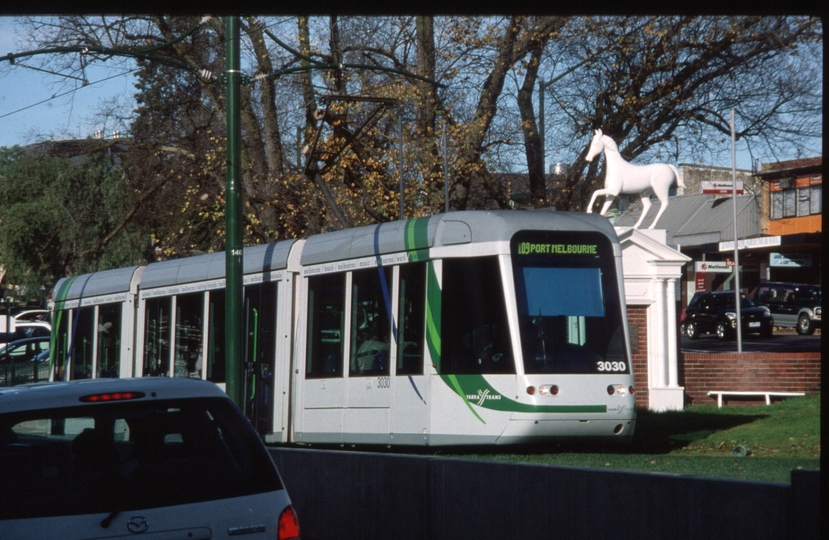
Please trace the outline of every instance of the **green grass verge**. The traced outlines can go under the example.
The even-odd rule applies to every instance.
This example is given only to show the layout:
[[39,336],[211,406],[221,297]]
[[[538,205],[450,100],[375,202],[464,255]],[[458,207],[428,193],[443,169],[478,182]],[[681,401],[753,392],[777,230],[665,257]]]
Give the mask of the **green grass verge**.
[[[820,395],[788,399],[766,406],[692,406],[684,410],[658,413],[639,409],[634,439],[631,444],[618,446],[572,445],[517,447],[505,453],[503,448],[474,453],[438,452],[445,456],[548,464],[556,465],[717,477],[789,483],[792,469],[815,469],[820,467]],[[741,445],[751,450],[745,457],[735,457],[731,451]]]

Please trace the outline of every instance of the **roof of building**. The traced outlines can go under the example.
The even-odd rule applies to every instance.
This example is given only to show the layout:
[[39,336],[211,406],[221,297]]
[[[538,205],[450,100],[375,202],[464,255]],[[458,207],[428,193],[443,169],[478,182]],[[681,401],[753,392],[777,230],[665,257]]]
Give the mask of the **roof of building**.
[[805,158],[763,164],[760,173],[756,175],[763,180],[770,180],[793,176],[817,173],[822,173],[822,156],[819,157]]
[[[668,206],[655,227],[667,230],[667,243],[673,245],[692,246],[733,240],[734,210],[731,197],[717,197],[712,194],[693,194],[670,197]],[[739,239],[760,235],[760,222],[759,199],[757,195],[737,196],[737,230]],[[614,220],[614,227],[632,227],[638,221],[642,211],[642,201],[636,201],[623,213]],[[639,228],[649,228],[662,204],[657,200],[652,199],[652,205]]]

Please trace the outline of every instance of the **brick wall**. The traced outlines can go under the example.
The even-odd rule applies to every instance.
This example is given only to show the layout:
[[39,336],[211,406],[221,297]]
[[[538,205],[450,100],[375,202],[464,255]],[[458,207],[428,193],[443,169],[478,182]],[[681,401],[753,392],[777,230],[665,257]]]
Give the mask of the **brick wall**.
[[[715,399],[708,396],[707,392],[714,390],[804,392],[808,395],[820,394],[821,366],[821,352],[793,353],[679,353],[678,364],[678,383],[685,388],[685,404],[715,404]],[[631,337],[632,364],[636,390],[636,406],[647,407],[649,403],[648,381],[647,324],[647,306],[627,306],[628,318]]]
[[627,306],[628,319],[631,337],[632,367],[634,371],[634,384],[637,391],[635,401],[637,406],[643,407],[647,407],[649,398],[648,387],[647,318],[647,306]]
[[712,404],[716,401],[706,393],[714,390],[803,392],[809,395],[820,393],[821,382],[821,352],[807,353],[724,353],[716,354],[690,353],[680,354],[679,373],[679,385],[685,387],[686,404]]

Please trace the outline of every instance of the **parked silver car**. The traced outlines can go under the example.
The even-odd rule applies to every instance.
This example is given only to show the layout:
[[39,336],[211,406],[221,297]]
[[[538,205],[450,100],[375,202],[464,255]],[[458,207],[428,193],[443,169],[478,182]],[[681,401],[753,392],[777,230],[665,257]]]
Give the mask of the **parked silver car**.
[[769,307],[775,322],[775,326],[782,327],[795,328],[800,335],[812,335],[817,328],[821,328],[822,320],[821,287],[817,285],[779,282],[766,282],[758,285],[753,294],[754,302]]
[[31,538],[106,538],[137,535],[149,538],[227,538],[242,535],[247,539],[299,538],[299,524],[288,495],[267,449],[246,419],[223,391],[205,380],[160,378],[100,379],[34,384],[0,389],[0,529],[4,540]]

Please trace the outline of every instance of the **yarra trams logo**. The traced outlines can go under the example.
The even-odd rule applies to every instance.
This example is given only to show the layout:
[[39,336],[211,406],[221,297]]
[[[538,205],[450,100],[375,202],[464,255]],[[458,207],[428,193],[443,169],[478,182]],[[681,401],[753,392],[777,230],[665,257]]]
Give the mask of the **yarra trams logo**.
[[483,406],[484,403],[489,400],[499,400],[503,397],[499,394],[490,394],[490,389],[479,389],[477,394],[467,394],[466,396],[467,400],[479,406]]

